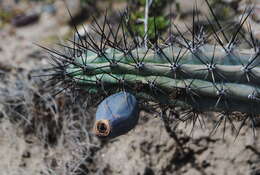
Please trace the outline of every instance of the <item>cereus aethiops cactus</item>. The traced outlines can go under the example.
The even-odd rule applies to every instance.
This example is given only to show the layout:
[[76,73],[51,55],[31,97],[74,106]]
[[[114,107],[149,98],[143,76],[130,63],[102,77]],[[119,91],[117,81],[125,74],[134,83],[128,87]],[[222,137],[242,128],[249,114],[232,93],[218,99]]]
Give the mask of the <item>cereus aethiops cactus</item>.
[[[78,41],[71,41],[74,46],[63,46],[67,53],[57,51],[45,48],[52,54],[53,68],[54,73],[50,75],[56,80],[66,89],[72,87],[82,88],[90,93],[97,93],[112,94],[119,91],[123,91],[131,93],[139,99],[147,102],[152,101],[157,103],[161,106],[167,107],[173,109],[180,107],[184,110],[188,110],[194,113],[202,113],[206,111],[214,111],[222,113],[219,122],[226,119],[232,123],[231,113],[240,112],[244,118],[243,123],[249,118],[254,127],[255,117],[260,114],[260,51],[258,43],[254,36],[249,23],[249,40],[242,31],[242,26],[246,25],[246,21],[254,9],[248,6],[237,25],[225,27],[222,26],[209,3],[205,0],[213,17],[207,17],[207,24],[199,26],[200,20],[194,7],[192,28],[187,28],[187,32],[181,32],[177,25],[173,22],[170,27],[175,27],[176,33],[170,32],[169,36],[162,43],[155,25],[154,27],[157,38],[154,43],[150,43],[135,35],[128,27],[127,14],[123,12],[119,25],[113,28],[106,17],[102,25],[94,21],[93,31],[95,32],[95,37],[87,33],[85,38],[79,37]],[[245,42],[252,48],[244,48],[238,44]],[[190,33],[192,38],[188,39],[186,36],[186,33]],[[232,32],[230,37],[226,32],[227,29]]]

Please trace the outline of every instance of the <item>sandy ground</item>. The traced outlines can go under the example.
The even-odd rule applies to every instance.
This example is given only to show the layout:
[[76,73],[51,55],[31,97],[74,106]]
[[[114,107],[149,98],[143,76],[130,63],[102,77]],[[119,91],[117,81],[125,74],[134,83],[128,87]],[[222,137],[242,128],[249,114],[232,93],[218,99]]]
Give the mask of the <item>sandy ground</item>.
[[[140,116],[140,121],[137,127],[132,131],[125,135],[109,141],[101,141],[94,137],[91,131],[91,123],[95,109],[91,109],[86,112],[86,119],[75,119],[71,120],[63,119],[61,134],[52,146],[47,146],[35,130],[25,132],[23,122],[14,122],[10,120],[9,113],[5,112],[1,103],[0,108],[0,161],[0,175],[40,175],[87,174],[103,174],[148,175],[159,174],[166,175],[170,174],[193,175],[256,175],[260,174],[260,155],[259,126],[256,130],[256,138],[253,138],[252,131],[249,126],[243,128],[238,138],[234,141],[235,135],[228,127],[223,141],[222,136],[222,132],[220,128],[215,136],[208,136],[212,127],[212,115],[205,115],[206,128],[201,129],[198,124],[191,136],[189,132],[191,128],[181,124],[176,132],[185,150],[181,149],[165,130],[164,125],[160,118],[143,112]],[[5,77],[0,76],[1,79],[0,88],[7,87],[11,88],[10,83],[6,83],[6,77],[16,82],[19,76],[24,77],[23,74],[33,69],[37,69],[45,66],[49,63],[46,58],[46,54],[38,47],[34,43],[41,44],[52,47],[53,41],[57,42],[57,38],[62,38],[70,32],[70,28],[66,25],[60,24],[58,18],[49,14],[43,14],[37,23],[20,28],[16,28],[10,25],[5,26],[3,30],[0,30],[0,70],[9,75]],[[78,122],[76,126],[73,122]],[[41,118],[40,113],[37,117]]]

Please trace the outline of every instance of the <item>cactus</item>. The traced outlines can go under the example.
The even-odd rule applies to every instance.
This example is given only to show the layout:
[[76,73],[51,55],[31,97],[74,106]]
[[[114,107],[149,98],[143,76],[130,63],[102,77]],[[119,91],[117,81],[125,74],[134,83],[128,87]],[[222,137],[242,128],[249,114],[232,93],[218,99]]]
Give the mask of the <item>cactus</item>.
[[[127,14],[123,14],[121,18],[121,22],[114,30],[109,23],[106,16],[103,25],[98,24],[95,19],[95,24],[93,28],[96,35],[100,38],[99,42],[87,33],[85,38],[79,37],[78,41],[70,41],[74,47],[67,46],[63,46],[67,52],[61,52],[40,46],[50,52],[52,57],[53,68],[49,70],[54,72],[46,75],[51,76],[51,80],[55,80],[63,86],[63,90],[70,88],[82,88],[86,90],[90,93],[99,93],[112,94],[122,90],[132,93],[139,99],[146,101],[153,101],[158,103],[162,106],[166,106],[172,109],[179,107],[197,112],[214,111],[220,112],[230,120],[229,115],[234,112],[239,112],[246,115],[245,120],[249,118],[254,126],[254,118],[260,114],[260,51],[259,46],[251,31],[250,24],[249,27],[250,39],[247,39],[242,32],[242,28],[253,9],[254,8],[247,8],[240,21],[234,28],[234,34],[229,38],[225,32],[226,27],[222,27],[207,0],[205,0],[213,17],[215,24],[208,18],[208,24],[212,32],[208,32],[204,30],[204,25],[195,30],[195,23],[199,21],[194,8],[193,17],[193,26],[188,30],[192,35],[192,39],[188,40],[185,36],[185,33],[180,32],[177,25],[171,24],[177,29],[179,37],[174,37],[171,31],[167,41],[159,43],[159,37],[155,25],[154,27],[157,38],[155,42],[147,47],[143,45],[145,41],[133,35],[125,20]],[[247,42],[252,48],[247,49],[239,47],[238,40]],[[209,42],[211,38],[214,42]]]

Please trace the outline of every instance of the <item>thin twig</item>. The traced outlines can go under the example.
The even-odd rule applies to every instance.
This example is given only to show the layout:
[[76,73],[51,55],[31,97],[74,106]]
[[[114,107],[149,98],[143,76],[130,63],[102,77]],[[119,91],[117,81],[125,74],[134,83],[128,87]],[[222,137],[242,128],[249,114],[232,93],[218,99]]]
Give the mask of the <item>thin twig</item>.
[[144,41],[145,45],[146,50],[147,48],[147,38],[148,30],[147,32],[148,28],[148,24],[149,12],[149,8],[151,5],[153,1],[154,0],[146,0],[145,13],[145,14],[144,18],[145,16],[144,21],[144,35],[145,33],[144,39],[145,43]]

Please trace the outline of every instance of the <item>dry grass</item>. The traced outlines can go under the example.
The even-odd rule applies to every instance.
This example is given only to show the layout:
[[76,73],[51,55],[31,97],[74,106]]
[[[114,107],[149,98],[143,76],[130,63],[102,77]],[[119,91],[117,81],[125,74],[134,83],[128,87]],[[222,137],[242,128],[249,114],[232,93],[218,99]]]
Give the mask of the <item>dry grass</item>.
[[60,172],[57,174],[83,174],[81,172],[89,172],[86,161],[91,159],[95,150],[99,148],[99,143],[92,135],[89,131],[91,131],[93,120],[93,109],[91,109],[91,102],[82,91],[80,96],[74,97],[70,92],[58,95],[55,99],[52,95],[47,83],[43,80],[39,78],[35,79],[30,77],[29,73],[23,70],[19,71],[15,70],[8,73],[6,72],[1,75],[3,77],[2,86],[0,90],[0,102],[2,109],[3,117],[9,120],[13,124],[21,129],[25,136],[33,136],[37,137],[43,148],[53,150],[54,152],[53,159],[45,162],[47,167],[44,171],[43,169],[44,174],[54,174]]

